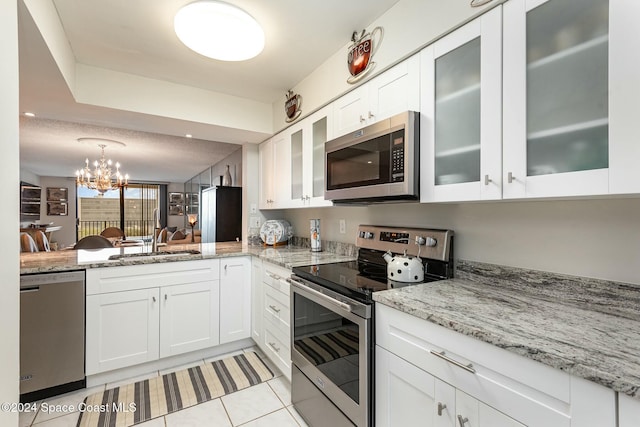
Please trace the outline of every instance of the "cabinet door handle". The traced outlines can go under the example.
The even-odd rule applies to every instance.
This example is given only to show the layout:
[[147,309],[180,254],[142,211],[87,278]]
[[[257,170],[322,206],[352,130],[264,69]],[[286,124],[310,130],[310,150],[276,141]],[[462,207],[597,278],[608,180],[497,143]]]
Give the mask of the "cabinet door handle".
[[360,122],[360,123],[364,123],[366,119],[365,119],[361,114],[359,118]]
[[443,410],[447,408],[447,405],[440,402],[438,402],[437,411],[438,416],[442,416]]
[[485,175],[484,180],[484,185],[486,186],[493,181],[489,178],[489,175]]
[[153,295],[152,300],[155,304],[156,300],[156,297],[154,296]]
[[512,173],[513,172],[508,172],[507,179],[507,180],[509,184],[513,182],[513,181],[517,179],[516,178]]
[[273,305],[269,305],[269,306],[275,313],[279,313],[281,310]]
[[430,353],[446,361],[467,371],[475,374],[476,372],[471,363],[467,365],[465,365],[447,356],[446,357],[445,351],[439,352],[433,351],[435,350],[430,350]]
[[275,343],[270,343],[272,342],[268,343],[270,347],[271,346],[274,350],[274,351],[279,352],[280,350],[281,349],[277,347]]
[[368,111],[368,118],[371,119],[375,117],[375,115],[370,111]]
[[168,297],[168,296],[166,293],[164,296],[164,300],[167,301]]
[[463,417],[462,415],[458,415],[457,417],[457,419],[458,417],[459,427],[464,427],[464,424],[468,422],[469,421],[467,417]]
[[470,2],[470,6],[473,7],[479,7],[484,5],[492,1],[493,0],[471,0]]

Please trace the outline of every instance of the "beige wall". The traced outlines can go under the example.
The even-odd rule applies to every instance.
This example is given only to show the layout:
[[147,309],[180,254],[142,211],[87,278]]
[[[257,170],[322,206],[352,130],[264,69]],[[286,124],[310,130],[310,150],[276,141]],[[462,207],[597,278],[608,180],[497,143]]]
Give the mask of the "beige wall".
[[[2,345],[0,345],[0,402],[17,403],[19,394],[19,253],[19,183],[20,179],[19,160],[19,104],[17,2],[13,1],[3,1],[0,16],[0,52],[2,52],[2,65],[0,71],[0,135],[3,165],[0,171],[2,206],[0,218],[4,226],[0,228],[0,263],[2,274],[0,285],[0,325],[2,325]],[[0,411],[0,426],[18,426],[18,412]]]
[[[469,1],[461,0],[448,1],[434,0],[401,0],[379,18],[366,27],[368,32],[377,26],[384,28],[384,37],[373,59],[377,65],[370,76],[362,80],[360,84],[430,43],[464,22],[503,2],[495,0],[480,8],[469,8]],[[358,85],[350,85],[346,81],[349,76],[347,66],[347,49],[350,44],[350,34],[345,34],[345,45],[300,82],[293,87],[294,91],[303,97],[302,115],[304,116],[321,107],[336,97],[352,89]],[[282,97],[272,104],[273,127],[276,133],[287,126],[284,105],[285,99],[284,92]]]
[[[397,204],[362,207],[338,207],[264,212],[268,218],[285,218],[292,222],[296,235],[308,237],[309,218],[321,218],[322,239],[354,243],[358,224],[365,224],[449,228],[456,232],[454,251],[456,259],[464,259],[640,284],[640,198],[618,199],[609,198],[593,200],[522,201],[451,204]],[[339,219],[346,219],[347,234],[339,234]]]

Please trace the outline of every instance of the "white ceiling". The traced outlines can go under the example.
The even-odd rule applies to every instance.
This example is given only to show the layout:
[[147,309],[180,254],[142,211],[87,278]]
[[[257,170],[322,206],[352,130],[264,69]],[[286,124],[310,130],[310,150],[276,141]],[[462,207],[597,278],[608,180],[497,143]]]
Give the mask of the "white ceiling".
[[[53,2],[76,63],[155,79],[267,103],[283,99],[286,92],[347,43],[353,30],[365,28],[399,0],[325,0],[321,1],[275,0],[263,1],[227,0],[253,15],[263,27],[266,35],[266,49],[256,58],[238,63],[224,62],[205,58],[183,46],[173,32],[172,23],[175,12],[190,0],[37,0]],[[72,176],[86,158],[98,158],[99,149],[76,142],[81,137],[100,137],[117,140],[127,145],[123,148],[107,147],[107,156],[119,161],[134,180],[184,182],[240,147],[226,143],[259,142],[269,135],[263,133],[223,127],[77,103],[74,98],[26,7],[20,1],[19,14],[20,69],[20,111],[35,111],[37,118],[21,117],[20,126],[21,167],[41,176]],[[205,138],[198,140],[184,138],[184,128]]]

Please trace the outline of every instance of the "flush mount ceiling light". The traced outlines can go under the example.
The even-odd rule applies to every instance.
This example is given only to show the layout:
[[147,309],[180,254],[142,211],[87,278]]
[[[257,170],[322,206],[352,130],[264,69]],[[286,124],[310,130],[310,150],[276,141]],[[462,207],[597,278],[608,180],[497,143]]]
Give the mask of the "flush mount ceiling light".
[[265,41],[264,32],[260,26],[249,14],[238,8],[226,3],[215,1],[198,1],[188,4],[179,10],[174,19],[174,29],[179,39],[188,47],[198,53],[210,58],[226,61],[241,61],[255,57],[263,50]]

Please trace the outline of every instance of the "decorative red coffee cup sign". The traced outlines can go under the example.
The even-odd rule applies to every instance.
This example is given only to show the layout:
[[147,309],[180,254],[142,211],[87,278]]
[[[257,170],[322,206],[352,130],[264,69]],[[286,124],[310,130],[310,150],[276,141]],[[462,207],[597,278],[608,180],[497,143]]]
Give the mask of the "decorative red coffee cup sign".
[[299,94],[295,94],[292,90],[289,90],[286,95],[285,110],[287,118],[284,120],[287,122],[291,122],[295,120],[300,116],[301,112],[302,98]]
[[382,27],[376,27],[370,33],[366,33],[366,29],[362,31],[358,37],[358,32],[354,32],[351,39],[353,43],[348,48],[348,52],[347,63],[349,71],[351,75],[346,81],[351,84],[355,83],[362,78],[375,67],[375,63],[371,59],[376,52],[379,46],[383,36],[383,31]]

